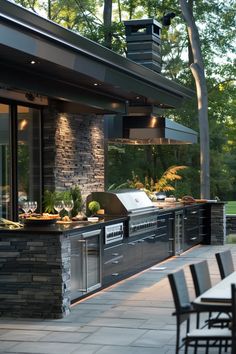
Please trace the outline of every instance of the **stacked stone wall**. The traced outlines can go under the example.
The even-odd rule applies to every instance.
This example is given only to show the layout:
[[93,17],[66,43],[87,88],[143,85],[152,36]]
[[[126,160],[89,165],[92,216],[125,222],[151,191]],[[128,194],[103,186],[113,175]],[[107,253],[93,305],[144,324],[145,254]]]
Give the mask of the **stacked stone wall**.
[[234,233],[235,235],[236,231],[236,215],[226,215],[226,225],[227,235]]
[[76,185],[80,187],[83,196],[85,197],[92,191],[100,191],[104,190],[104,145],[103,122],[103,116],[91,115],[85,115],[61,113],[54,109],[52,104],[48,110],[44,112],[43,125],[43,135],[44,139],[43,150],[43,178],[44,188],[52,190],[64,190]]
[[225,203],[217,202],[219,203],[212,203],[211,206],[211,244],[216,245],[221,245],[225,244],[226,240],[226,222],[225,207]]

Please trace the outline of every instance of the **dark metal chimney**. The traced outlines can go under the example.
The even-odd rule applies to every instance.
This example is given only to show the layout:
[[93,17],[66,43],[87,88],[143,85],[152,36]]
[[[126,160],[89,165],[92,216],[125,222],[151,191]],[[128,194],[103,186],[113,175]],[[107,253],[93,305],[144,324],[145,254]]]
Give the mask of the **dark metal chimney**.
[[126,32],[127,50],[127,57],[132,60],[153,70],[159,73],[161,72],[161,31],[162,25],[154,19],[143,19],[139,20],[132,20],[124,21],[125,28]]

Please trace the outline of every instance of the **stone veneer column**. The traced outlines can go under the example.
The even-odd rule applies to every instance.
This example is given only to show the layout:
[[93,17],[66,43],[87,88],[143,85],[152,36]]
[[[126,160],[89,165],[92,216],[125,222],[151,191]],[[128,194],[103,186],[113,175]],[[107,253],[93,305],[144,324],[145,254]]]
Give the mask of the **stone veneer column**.
[[52,190],[65,190],[75,185],[79,186],[84,197],[92,191],[100,191],[104,190],[104,145],[103,122],[103,116],[71,114],[57,112],[52,105],[47,112],[45,110],[43,130],[44,142],[43,152],[44,170],[44,188]]
[[214,245],[221,245],[225,244],[226,240],[226,222],[225,207],[225,203],[221,202],[216,202],[218,203],[212,203],[211,206],[211,244]]

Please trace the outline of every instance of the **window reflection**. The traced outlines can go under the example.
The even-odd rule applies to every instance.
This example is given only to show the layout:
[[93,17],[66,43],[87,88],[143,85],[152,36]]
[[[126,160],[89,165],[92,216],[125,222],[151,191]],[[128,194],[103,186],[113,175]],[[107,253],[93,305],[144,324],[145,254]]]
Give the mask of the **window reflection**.
[[40,110],[33,108],[26,107],[22,106],[17,106],[18,132],[18,195],[19,207],[21,207],[22,202],[26,200],[32,201],[36,201],[40,203],[41,192],[40,183],[41,179],[40,172]]

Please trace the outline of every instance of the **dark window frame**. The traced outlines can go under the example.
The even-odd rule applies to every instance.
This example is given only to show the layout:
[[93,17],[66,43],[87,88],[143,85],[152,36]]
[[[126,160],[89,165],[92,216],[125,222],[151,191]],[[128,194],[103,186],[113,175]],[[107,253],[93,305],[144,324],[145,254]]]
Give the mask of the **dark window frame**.
[[[11,159],[9,168],[10,172],[10,189],[11,207],[10,216],[13,221],[18,221],[18,210],[19,206],[18,201],[18,165],[17,156],[18,138],[18,134],[17,107],[22,106],[37,109],[39,110],[40,118],[39,138],[40,144],[40,159],[39,163],[40,173],[40,178],[39,182],[40,194],[42,196],[43,186],[43,162],[42,158],[43,154],[42,152],[43,146],[43,137],[42,133],[43,115],[43,110],[42,106],[19,101],[11,100],[0,97],[0,104],[5,104],[9,106],[10,126],[10,157]],[[41,197],[38,208],[41,212],[42,208],[42,197]]]

